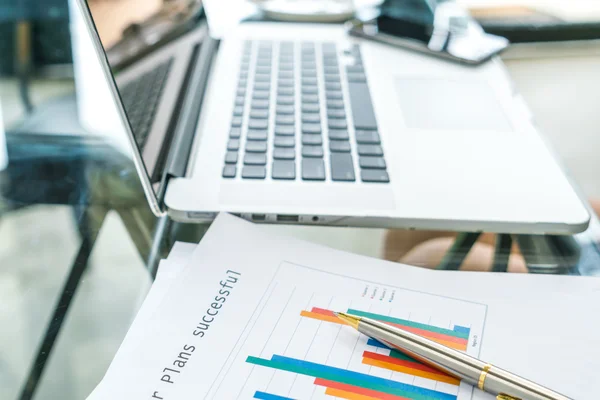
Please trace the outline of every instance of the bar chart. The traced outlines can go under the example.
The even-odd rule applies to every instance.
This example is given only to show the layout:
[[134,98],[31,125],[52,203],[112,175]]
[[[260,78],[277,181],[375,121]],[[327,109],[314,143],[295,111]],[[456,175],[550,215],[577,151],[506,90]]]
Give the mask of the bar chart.
[[[281,267],[263,301],[225,366],[208,398],[224,398],[276,400],[301,399],[396,400],[403,399],[426,400],[466,400],[472,398],[472,387],[456,379],[365,336],[346,326],[334,316],[333,311],[341,311],[378,320],[391,325],[397,326],[472,355],[478,355],[486,312],[485,305],[402,288],[398,288],[315,271],[298,265],[288,264]],[[305,274],[307,279],[298,279],[299,274]]]

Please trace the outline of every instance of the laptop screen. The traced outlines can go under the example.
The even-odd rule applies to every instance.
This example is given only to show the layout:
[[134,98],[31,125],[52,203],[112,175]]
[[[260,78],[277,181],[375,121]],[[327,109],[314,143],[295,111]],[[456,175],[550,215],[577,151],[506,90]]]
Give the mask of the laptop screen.
[[[171,141],[175,130],[190,67],[197,55],[201,34],[189,38],[197,27],[201,8],[199,2],[174,2],[164,3],[159,0],[95,1],[87,0],[89,13],[110,67],[118,95],[146,170],[152,183],[156,185],[161,179]],[[79,65],[87,70],[85,59]]]

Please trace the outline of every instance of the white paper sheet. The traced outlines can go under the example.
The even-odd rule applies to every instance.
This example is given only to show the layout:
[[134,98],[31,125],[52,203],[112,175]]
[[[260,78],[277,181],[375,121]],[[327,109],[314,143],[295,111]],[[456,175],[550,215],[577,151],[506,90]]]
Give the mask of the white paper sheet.
[[[135,323],[94,397],[112,399],[265,398],[274,395],[290,398],[334,398],[324,382],[314,380],[322,370],[343,369],[363,374],[349,377],[364,383],[370,380],[367,375],[402,383],[401,390],[423,390],[439,399],[492,399],[489,395],[467,387],[374,366],[364,360],[374,352],[386,356],[390,351],[370,346],[365,339],[347,327],[314,318],[315,309],[354,309],[402,319],[413,325],[421,324],[425,330],[442,332],[448,340],[460,340],[461,333],[469,332],[465,350],[482,359],[548,386],[575,399],[597,399],[595,378],[600,365],[600,340],[596,333],[600,308],[600,280],[592,278],[431,271],[344,253],[290,238],[269,236],[262,228],[228,215],[220,215],[188,260],[187,265],[172,282],[161,302],[152,304],[153,312]],[[320,363],[316,370],[294,373],[288,368],[311,367]]]

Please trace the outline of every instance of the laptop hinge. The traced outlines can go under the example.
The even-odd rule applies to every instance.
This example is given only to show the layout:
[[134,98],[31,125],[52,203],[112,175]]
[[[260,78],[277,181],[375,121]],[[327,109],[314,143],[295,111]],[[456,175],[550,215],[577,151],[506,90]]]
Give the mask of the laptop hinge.
[[172,146],[168,157],[163,176],[164,181],[161,187],[165,187],[166,180],[170,177],[183,177],[186,171],[194,138],[194,136],[205,93],[212,61],[217,52],[219,41],[206,35],[201,45],[199,53],[195,65],[191,70],[191,74],[176,128],[174,134]]

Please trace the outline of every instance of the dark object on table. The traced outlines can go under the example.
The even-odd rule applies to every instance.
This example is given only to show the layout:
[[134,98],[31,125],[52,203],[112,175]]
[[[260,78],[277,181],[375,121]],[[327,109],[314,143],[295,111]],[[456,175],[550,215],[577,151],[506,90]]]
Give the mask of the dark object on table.
[[480,24],[486,32],[505,37],[513,43],[546,42],[600,39],[600,22],[569,22],[549,13],[526,7],[515,6],[511,7],[476,8],[470,10],[471,14]]
[[358,36],[454,61],[474,65],[482,63],[508,46],[508,41],[504,38],[484,32],[475,20],[462,8],[454,2],[440,0],[427,2],[423,0],[386,0],[381,7],[380,14],[375,20],[364,22],[356,20],[349,23],[349,33]]

